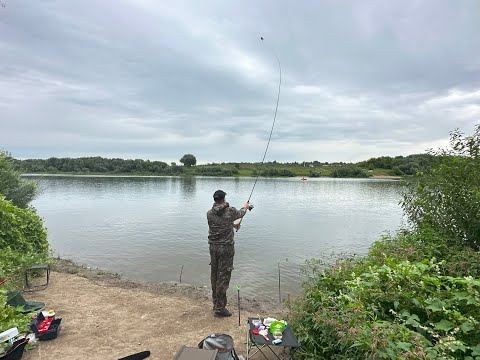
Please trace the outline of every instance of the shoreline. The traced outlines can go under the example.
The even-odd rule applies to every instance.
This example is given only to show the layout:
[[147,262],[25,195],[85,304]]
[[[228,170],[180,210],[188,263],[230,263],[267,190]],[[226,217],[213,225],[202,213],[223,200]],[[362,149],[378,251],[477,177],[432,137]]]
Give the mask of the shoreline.
[[283,319],[288,310],[280,304],[241,297],[240,308],[240,325],[236,296],[229,296],[228,307],[233,314],[229,318],[214,318],[209,288],[173,282],[161,283],[145,283],[127,280],[116,274],[78,265],[67,259],[54,259],[50,276],[50,283],[46,289],[33,292],[25,292],[24,297],[28,300],[40,301],[46,303],[45,310],[54,309],[58,318],[62,318],[62,328],[55,340],[37,342],[34,348],[24,353],[23,360],[31,360],[40,359],[44,357],[74,360],[112,360],[143,351],[151,351],[151,359],[160,359],[171,360],[181,346],[196,347],[206,336],[216,333],[228,334],[233,337],[235,349],[239,355],[245,355],[246,351],[245,343],[247,331],[247,318],[259,316]]
[[[128,178],[187,178],[191,177],[200,178],[255,178],[255,175],[235,175],[229,176],[207,175],[194,175],[190,174],[168,175],[128,174],[88,173],[22,173],[22,177],[92,177]],[[405,178],[401,176],[385,175],[372,175],[368,177],[340,177],[324,176],[314,177],[303,175],[295,175],[286,177],[260,176],[260,178],[269,179],[284,179],[305,178],[305,180],[318,179],[355,179],[366,180],[370,179],[375,180],[401,180]]]
[[[101,283],[105,286],[127,289],[141,289],[149,292],[153,294],[168,294],[173,295],[186,296],[198,301],[210,301],[211,297],[211,289],[207,286],[199,286],[186,283],[181,283],[177,281],[155,282],[145,282],[137,280],[130,280],[119,274],[98,268],[76,264],[73,260],[58,258],[53,258],[52,272],[74,275],[87,279],[95,283]],[[249,311],[267,310],[272,307],[278,307],[279,304],[270,297],[247,297],[241,296],[242,305],[242,309]]]

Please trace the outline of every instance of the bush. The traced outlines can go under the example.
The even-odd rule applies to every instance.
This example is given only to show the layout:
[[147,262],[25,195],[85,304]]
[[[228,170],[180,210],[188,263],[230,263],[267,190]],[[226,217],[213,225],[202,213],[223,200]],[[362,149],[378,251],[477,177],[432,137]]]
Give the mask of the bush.
[[205,176],[230,176],[235,175],[239,173],[238,169],[234,167],[228,168],[230,167],[215,166],[211,166],[209,167],[197,167],[195,170],[195,174]]
[[365,178],[369,177],[369,176],[365,170],[361,168],[357,167],[350,166],[346,166],[344,167],[340,167],[335,169],[331,172],[331,176],[335,178]]
[[[17,207],[0,195],[0,279],[8,276],[8,283],[0,287],[0,333],[13,327],[18,327],[20,332],[26,332],[31,319],[28,315],[23,315],[19,309],[12,308],[6,304],[6,296],[7,288],[11,289],[21,286],[22,278],[25,269],[35,263],[44,263],[49,261],[49,253],[46,230],[41,219],[32,208],[22,209]],[[0,343],[0,354],[8,348],[8,343]]]
[[275,168],[271,169],[266,169],[261,171],[260,175],[266,177],[292,177],[296,176],[295,173],[288,169],[278,169]]
[[449,245],[449,241],[441,234],[428,227],[421,227],[414,231],[410,230],[400,230],[394,235],[385,235],[371,246],[367,259],[372,262],[378,264],[383,264],[387,258],[399,261],[405,261],[418,262],[431,257],[444,260],[444,262],[441,266],[442,274],[455,277],[462,277],[467,276],[480,277],[480,253],[471,248],[461,245]]
[[290,323],[303,345],[303,349],[297,353],[299,359],[458,359],[472,359],[480,354],[480,281],[472,278],[456,278],[442,275],[440,266],[432,260],[414,263],[407,261],[399,262],[387,260],[384,265],[376,265],[364,260],[343,263],[323,271],[312,271],[304,289],[304,294],[295,304],[290,315]]
[[19,172],[18,173],[15,169],[14,161],[8,153],[0,151],[0,192],[7,200],[11,200],[15,206],[26,208],[31,201],[35,198],[37,192],[36,183],[22,179]]
[[465,245],[476,250],[480,250],[480,123],[472,136],[466,136],[457,130],[451,133],[450,140],[450,148],[446,150],[431,151],[431,153],[437,155],[431,169],[418,173],[417,177],[407,183],[407,190],[404,195],[402,206],[410,221],[416,226],[428,226],[445,235],[451,245]]
[[17,280],[25,267],[37,262],[44,262],[48,260],[49,252],[46,229],[44,228],[42,219],[36,213],[34,209],[22,209],[14,206],[13,203],[0,196],[0,250],[0,277],[10,276],[13,280]]
[[[387,235],[372,245],[367,256],[363,258],[338,262],[330,268],[322,269],[313,261],[302,295],[296,302],[289,320],[304,346],[297,354],[300,359],[480,359],[480,255],[478,251],[480,243],[480,124],[472,137],[466,137],[457,131],[451,134],[451,150],[438,152],[433,156],[404,164],[396,163],[397,158],[389,160],[388,169],[408,173],[426,165],[422,161],[433,161],[432,167],[419,174],[415,180],[408,182],[402,205],[413,226],[411,230],[400,230],[397,234]],[[338,176],[352,171],[343,167],[335,170]]]

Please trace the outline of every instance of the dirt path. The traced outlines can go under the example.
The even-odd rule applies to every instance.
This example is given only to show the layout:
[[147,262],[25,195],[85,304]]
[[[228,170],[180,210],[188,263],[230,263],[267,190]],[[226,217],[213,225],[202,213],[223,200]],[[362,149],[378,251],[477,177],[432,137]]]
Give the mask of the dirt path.
[[[235,315],[229,318],[214,318],[207,289],[178,284],[161,284],[153,285],[136,283],[123,280],[113,275],[78,267],[68,262],[62,262],[56,271],[52,273],[50,285],[47,289],[29,294],[25,294],[25,298],[46,302],[47,309],[54,308],[58,317],[62,317],[62,329],[57,339],[39,343],[38,347],[24,354],[23,360],[63,359],[68,360],[112,360],[145,350],[151,351],[150,359],[171,360],[182,344],[194,348],[206,336],[213,333],[226,333],[234,338],[235,348],[239,354],[245,355],[246,323],[247,316],[274,316],[282,318],[277,304],[275,309],[268,310],[268,305],[252,301],[242,300],[241,327],[238,326],[238,315],[236,306],[229,307]],[[230,299],[233,303],[237,299]]]

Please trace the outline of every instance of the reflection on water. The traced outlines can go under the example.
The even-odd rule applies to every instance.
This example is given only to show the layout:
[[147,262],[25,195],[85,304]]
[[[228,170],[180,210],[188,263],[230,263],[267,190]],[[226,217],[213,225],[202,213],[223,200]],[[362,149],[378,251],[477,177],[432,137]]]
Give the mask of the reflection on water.
[[[185,264],[182,281],[200,285],[209,285],[209,254],[208,250],[206,212],[211,207],[213,191],[221,188],[228,193],[227,198],[231,205],[240,207],[249,195],[254,181],[250,178],[167,177],[94,177],[42,176],[34,177],[43,191],[34,204],[49,230],[49,240],[58,255],[80,263],[124,274],[128,278],[153,282],[178,280],[181,267]],[[236,235],[235,269],[231,285],[241,285],[243,295],[277,296],[278,276],[277,265],[281,266],[283,291],[295,293],[302,278],[299,268],[308,259],[333,252],[347,252],[365,253],[369,245],[383,233],[397,229],[403,219],[399,205],[401,186],[398,182],[361,179],[311,179],[304,181],[296,179],[259,179],[252,198],[255,209],[244,218],[241,229]]]

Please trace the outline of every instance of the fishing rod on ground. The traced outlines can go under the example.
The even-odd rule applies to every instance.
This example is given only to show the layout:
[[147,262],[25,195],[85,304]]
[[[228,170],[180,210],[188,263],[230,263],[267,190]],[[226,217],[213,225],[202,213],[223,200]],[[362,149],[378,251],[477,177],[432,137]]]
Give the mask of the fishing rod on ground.
[[[274,128],[276,120],[278,109],[280,94],[281,89],[282,75],[281,64],[279,59],[275,51],[269,47],[269,48],[275,56],[277,60],[279,69],[279,80],[277,97],[275,110],[274,114],[273,121],[269,137],[265,151],[261,163],[262,166],[267,154]],[[251,198],[260,175],[258,173],[254,183],[249,197],[247,202],[250,202]],[[243,220],[243,216],[240,220],[236,229],[237,233]],[[260,36],[260,40],[264,43],[264,38]],[[250,205],[249,210],[253,210],[253,205]]]

